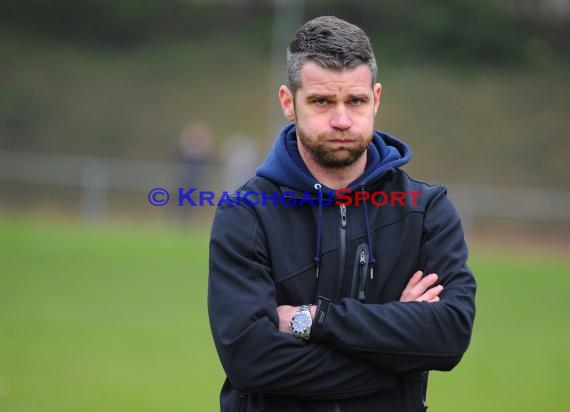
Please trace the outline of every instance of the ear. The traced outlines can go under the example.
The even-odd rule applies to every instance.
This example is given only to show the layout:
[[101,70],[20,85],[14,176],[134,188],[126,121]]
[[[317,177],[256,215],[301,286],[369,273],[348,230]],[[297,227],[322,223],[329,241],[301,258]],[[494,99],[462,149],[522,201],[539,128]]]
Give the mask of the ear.
[[289,121],[293,122],[296,117],[294,103],[294,99],[293,95],[286,85],[282,85],[279,89],[279,98],[282,110],[284,115]]
[[381,97],[381,95],[382,87],[380,83],[376,83],[373,88],[374,100],[374,115],[376,116],[377,113],[379,108]]

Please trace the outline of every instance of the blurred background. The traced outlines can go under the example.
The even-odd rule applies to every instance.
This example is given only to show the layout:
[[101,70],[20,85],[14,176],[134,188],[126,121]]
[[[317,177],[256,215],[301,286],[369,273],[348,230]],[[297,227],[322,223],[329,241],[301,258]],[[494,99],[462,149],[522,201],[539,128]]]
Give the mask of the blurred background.
[[[570,0],[382,0],[354,2],[335,0],[122,0],[3,0],[0,4],[0,390],[0,411],[215,411],[223,374],[211,341],[206,311],[208,234],[214,207],[176,207],[177,187],[214,191],[232,190],[254,172],[284,124],[277,98],[277,87],[285,81],[285,50],[290,37],[305,20],[321,15],[336,15],[362,27],[371,37],[384,94],[376,127],[409,143],[415,156],[406,169],[415,178],[447,185],[463,221],[471,251],[471,264],[479,283],[479,310],[471,349],[453,373],[432,373],[427,404],[439,411],[563,410],[570,400],[566,386],[570,372],[567,295],[570,291],[570,46]],[[151,206],[146,195],[157,186],[170,191],[171,201],[163,207]]]

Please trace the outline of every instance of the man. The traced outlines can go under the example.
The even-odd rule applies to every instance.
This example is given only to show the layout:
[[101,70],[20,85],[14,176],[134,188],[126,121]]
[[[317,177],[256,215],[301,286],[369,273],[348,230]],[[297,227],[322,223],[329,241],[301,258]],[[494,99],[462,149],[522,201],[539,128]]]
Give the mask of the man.
[[[474,317],[475,282],[466,264],[467,252],[459,219],[443,187],[428,185],[409,178],[399,167],[410,161],[410,151],[404,143],[373,128],[380,101],[381,87],[376,81],[376,64],[368,37],[360,28],[333,17],[319,17],[300,27],[287,49],[288,84],[278,90],[283,112],[291,124],[284,128],[256,176],[238,190],[233,202],[224,202],[217,210],[211,234],[208,308],[213,336],[227,378],[220,393],[222,411],[424,411],[428,370],[450,370],[458,363],[469,344]],[[241,195],[245,193],[260,195],[256,198]]]

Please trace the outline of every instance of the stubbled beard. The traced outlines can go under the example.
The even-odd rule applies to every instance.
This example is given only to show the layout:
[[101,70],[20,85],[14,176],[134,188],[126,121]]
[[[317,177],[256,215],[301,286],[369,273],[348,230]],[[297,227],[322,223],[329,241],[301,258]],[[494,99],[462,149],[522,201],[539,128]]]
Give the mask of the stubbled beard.
[[331,148],[329,141],[336,136],[326,133],[318,135],[316,139],[308,138],[306,134],[297,126],[297,137],[302,145],[309,153],[314,160],[320,165],[324,167],[338,169],[347,167],[355,163],[362,155],[366,150],[371,140],[371,137],[367,138],[361,135],[343,135],[343,137],[348,137],[355,140],[357,144],[352,143],[349,145],[335,148]]

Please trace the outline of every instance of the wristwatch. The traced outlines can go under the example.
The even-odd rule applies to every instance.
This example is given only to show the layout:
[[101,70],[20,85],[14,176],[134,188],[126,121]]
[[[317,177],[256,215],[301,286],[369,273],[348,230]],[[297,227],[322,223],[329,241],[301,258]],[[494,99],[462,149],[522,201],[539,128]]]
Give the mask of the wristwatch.
[[301,305],[297,310],[293,316],[290,322],[289,328],[293,335],[301,339],[308,340],[310,337],[311,328],[312,324],[312,317],[310,311],[311,305]]

